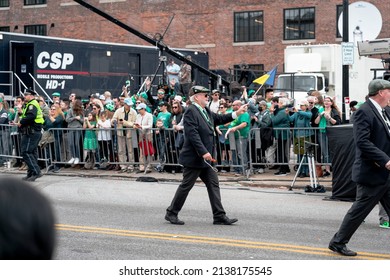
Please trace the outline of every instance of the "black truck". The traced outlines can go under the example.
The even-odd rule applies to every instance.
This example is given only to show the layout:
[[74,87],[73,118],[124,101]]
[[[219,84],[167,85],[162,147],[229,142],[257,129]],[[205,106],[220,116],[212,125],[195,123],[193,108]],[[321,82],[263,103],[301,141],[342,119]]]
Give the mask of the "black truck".
[[[0,32],[0,91],[12,98],[20,94],[26,88],[33,88],[41,95],[51,97],[53,92],[60,92],[62,96],[66,96],[73,92],[86,99],[91,93],[102,93],[108,89],[115,97],[121,94],[123,85],[130,80],[130,91],[138,91],[147,76],[155,78],[153,82],[154,86],[166,83],[164,72],[166,59],[172,57],[178,65],[182,64],[177,58],[163,52],[158,48],[151,46],[146,46],[126,44],[108,43],[22,34],[5,32]],[[193,61],[207,69],[209,65],[208,53],[196,50],[184,49],[174,49],[175,53],[184,56],[191,55]],[[193,67],[193,76],[196,83],[207,86],[210,77]]]

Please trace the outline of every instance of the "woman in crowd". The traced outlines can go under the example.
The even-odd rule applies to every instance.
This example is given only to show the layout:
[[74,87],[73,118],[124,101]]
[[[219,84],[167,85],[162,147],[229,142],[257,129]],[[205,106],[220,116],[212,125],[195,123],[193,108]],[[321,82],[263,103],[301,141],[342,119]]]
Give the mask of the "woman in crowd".
[[[62,162],[61,155],[61,149],[63,133],[62,129],[62,125],[65,118],[63,113],[61,107],[51,104],[49,115],[45,119],[45,130],[53,129],[50,131],[54,137],[54,142],[50,143],[51,158],[53,158],[58,162]],[[55,173],[59,172],[60,168],[60,164],[54,162],[52,171]]]
[[[177,160],[179,156],[180,151],[184,142],[183,130],[174,129],[179,127],[177,126],[181,121],[183,117],[184,110],[182,106],[180,101],[176,100],[172,100],[172,107],[171,105],[172,110],[169,122],[170,126],[168,128],[173,129],[170,133],[170,139],[169,143],[170,147],[170,154],[169,151],[167,157],[169,163],[177,164]],[[177,172],[181,172],[181,166],[166,166],[166,168],[169,167],[170,171],[173,173]]]
[[67,163],[77,165],[80,161],[80,150],[82,138],[82,131],[84,120],[83,108],[82,103],[79,99],[75,99],[73,103],[72,107],[68,112],[66,117],[66,121],[68,125],[68,141],[71,159]]
[[315,121],[316,124],[319,124],[320,131],[319,136],[319,145],[320,143],[323,159],[323,163],[327,164],[329,165],[325,165],[325,173],[322,175],[325,177],[330,175],[330,167],[329,163],[331,162],[330,156],[328,150],[328,139],[326,133],[326,127],[341,124],[340,112],[337,106],[333,100],[330,96],[326,96],[323,100],[324,104],[324,107],[319,109],[319,114]]
[[[251,156],[253,167],[256,168],[258,173],[264,173],[264,164],[262,164],[265,160],[265,152],[267,148],[273,144],[272,127],[271,114],[267,107],[267,103],[265,100],[261,100],[258,105],[258,112],[254,114],[251,120],[251,128],[255,130],[251,130]],[[259,148],[258,144],[262,144]]]
[[[312,112],[308,108],[309,103],[305,100],[301,100],[299,109],[294,108],[294,113],[290,117],[290,121],[293,125],[294,128],[293,133],[293,138],[294,152],[297,156],[297,162],[300,163],[305,152],[305,141],[310,142],[310,138],[313,132],[310,128],[311,127],[310,123],[312,115]],[[301,167],[300,172],[298,175],[301,178],[309,176],[309,169],[307,163],[308,163],[307,158],[304,163]]]
[[147,112],[146,109],[147,107],[145,103],[139,103],[136,108],[138,113],[136,117],[136,122],[135,120],[134,128],[138,130],[139,137],[140,153],[139,159],[140,161],[139,172],[151,173],[151,161],[154,154],[152,139],[153,118],[152,114]]

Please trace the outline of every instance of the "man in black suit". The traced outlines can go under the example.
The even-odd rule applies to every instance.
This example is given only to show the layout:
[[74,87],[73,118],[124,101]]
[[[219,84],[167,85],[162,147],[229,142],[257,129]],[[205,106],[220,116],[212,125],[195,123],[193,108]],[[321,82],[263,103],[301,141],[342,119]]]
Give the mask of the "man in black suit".
[[380,201],[388,215],[390,215],[390,142],[390,109],[388,106],[390,99],[390,82],[385,80],[377,79],[370,82],[368,87],[369,93],[369,99],[355,113],[353,130],[356,148],[355,161],[352,170],[352,178],[357,184],[357,189],[356,200],[346,215],[339,229],[330,242],[329,249],[346,256],[356,256],[357,253],[348,249],[346,245],[352,236],[377,203]]
[[227,217],[221,202],[219,183],[218,176],[210,164],[214,161],[212,155],[214,151],[215,141],[215,126],[230,122],[238,116],[246,111],[247,107],[246,105],[241,106],[235,113],[221,115],[211,112],[207,106],[209,98],[209,90],[201,86],[195,86],[191,88],[189,93],[191,104],[186,110],[184,117],[184,134],[185,138],[183,147],[180,153],[179,159],[179,163],[184,166],[183,173],[183,181],[179,186],[173,199],[170,206],[167,208],[165,219],[173,224],[182,225],[185,223],[178,218],[178,213],[182,208],[189,193],[196,181],[198,177],[205,183],[207,190],[213,214],[214,224],[219,224],[230,225],[238,221],[235,219],[231,219]]

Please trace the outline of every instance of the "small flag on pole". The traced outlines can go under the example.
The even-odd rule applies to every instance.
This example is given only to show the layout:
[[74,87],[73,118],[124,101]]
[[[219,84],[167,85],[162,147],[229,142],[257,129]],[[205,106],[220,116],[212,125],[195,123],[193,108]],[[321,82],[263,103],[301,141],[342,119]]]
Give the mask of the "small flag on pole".
[[258,78],[252,81],[255,83],[263,85],[269,85],[273,86],[275,78],[275,77],[277,70],[277,66],[275,66],[272,70]]

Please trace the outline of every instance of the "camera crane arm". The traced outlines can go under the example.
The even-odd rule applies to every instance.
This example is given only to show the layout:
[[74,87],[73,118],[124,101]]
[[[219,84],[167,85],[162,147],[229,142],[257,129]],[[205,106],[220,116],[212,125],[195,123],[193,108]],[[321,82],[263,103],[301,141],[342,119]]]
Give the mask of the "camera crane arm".
[[74,1],[95,13],[112,22],[113,23],[137,36],[142,39],[160,49],[160,51],[164,51],[174,57],[180,60],[185,62],[211,78],[216,80],[226,86],[230,86],[230,83],[224,79],[222,79],[220,75],[218,75],[207,69],[199,65],[188,59],[179,53],[171,49],[166,45],[161,42],[161,40],[156,40],[150,37],[146,34],[139,31],[129,26],[99,9],[82,0],[72,0]]

